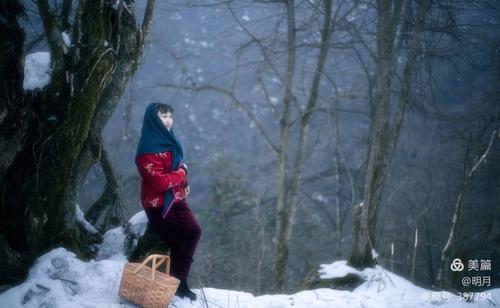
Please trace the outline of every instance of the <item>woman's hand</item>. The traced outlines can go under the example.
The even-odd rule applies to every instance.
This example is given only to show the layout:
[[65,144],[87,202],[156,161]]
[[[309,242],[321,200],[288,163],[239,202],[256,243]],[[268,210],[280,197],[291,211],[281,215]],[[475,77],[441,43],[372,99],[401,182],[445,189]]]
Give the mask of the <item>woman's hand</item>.
[[186,176],[187,174],[187,165],[183,163],[179,166],[179,169],[182,169],[184,172]]
[[186,197],[189,195],[190,191],[190,186],[188,185],[187,184],[184,188],[184,190]]

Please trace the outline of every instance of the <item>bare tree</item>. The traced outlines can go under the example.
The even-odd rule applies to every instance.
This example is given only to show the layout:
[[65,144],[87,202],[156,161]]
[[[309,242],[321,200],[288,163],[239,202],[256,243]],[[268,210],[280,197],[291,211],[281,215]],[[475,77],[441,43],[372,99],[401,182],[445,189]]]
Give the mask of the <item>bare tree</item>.
[[[404,22],[404,9],[407,5],[407,1],[377,1],[377,27],[376,36],[377,46],[375,64],[375,79],[371,121],[370,126],[367,162],[363,193],[363,201],[353,207],[353,235],[352,248],[349,263],[357,267],[370,266],[374,264],[375,234],[378,211],[385,181],[390,171],[390,166],[407,106],[411,99],[411,82],[419,49],[424,19],[430,7],[430,0],[419,1],[414,29],[410,34],[410,42],[406,61],[400,86],[399,97],[395,103],[392,97],[395,64],[401,41],[407,34],[402,32],[400,28]],[[393,108],[397,112],[391,112]]]
[[[233,16],[245,33],[250,37],[251,41],[240,50],[240,54],[246,48],[250,46],[257,46],[264,58],[264,65],[272,70],[282,80],[282,99],[280,105],[276,106],[270,98],[269,90],[262,78],[258,77],[257,82],[263,93],[268,106],[276,116],[279,129],[279,140],[277,144],[273,142],[272,134],[266,130],[248,104],[240,99],[235,92],[236,77],[230,89],[223,88],[210,84],[197,84],[193,79],[189,78],[191,85],[183,86],[168,84],[160,84],[165,86],[197,91],[214,91],[227,96],[237,106],[242,110],[254,124],[265,142],[276,156],[277,162],[276,187],[276,255],[274,276],[274,284],[277,289],[283,289],[286,284],[289,250],[289,243],[292,235],[294,220],[299,204],[301,178],[310,121],[315,111],[318,99],[320,83],[330,47],[329,43],[332,31],[332,0],[323,1],[313,9],[321,13],[321,35],[320,42],[314,47],[319,50],[310,86],[307,90],[308,94],[307,101],[303,104],[294,93],[295,84],[297,77],[296,67],[298,43],[297,39],[296,8],[297,4],[292,0],[285,1],[269,1],[269,3],[283,5],[285,9],[286,38],[285,61],[285,70],[281,75],[270,55],[269,48],[265,46],[264,40],[257,37],[239,21],[232,10]],[[293,165],[290,172],[288,165],[290,158],[290,141],[294,132],[298,134],[297,145]],[[298,113],[297,119],[293,119],[295,109]],[[349,13],[344,13],[339,18],[344,18]],[[297,131],[293,130],[296,123]],[[188,71],[183,67],[184,72]]]
[[[441,253],[440,262],[440,266],[438,270],[437,283],[442,287],[449,289],[454,289],[458,285],[456,279],[458,276],[456,272],[452,272],[447,268],[451,263],[451,259],[456,256],[458,243],[460,239],[458,236],[461,218],[465,203],[465,197],[470,188],[473,177],[481,165],[485,163],[488,156],[495,141],[500,140],[500,135],[496,129],[491,134],[488,144],[485,150],[473,164],[472,166],[467,166],[470,157],[471,140],[469,140],[464,161],[464,173],[460,191],[457,197],[451,225],[449,235],[445,245]],[[498,118],[494,120],[498,121]]]

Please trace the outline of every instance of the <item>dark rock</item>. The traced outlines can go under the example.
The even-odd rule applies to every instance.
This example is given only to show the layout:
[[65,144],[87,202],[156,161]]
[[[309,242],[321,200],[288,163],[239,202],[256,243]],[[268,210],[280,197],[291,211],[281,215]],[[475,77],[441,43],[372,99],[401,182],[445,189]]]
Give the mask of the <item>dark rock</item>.
[[[141,236],[133,233],[127,233],[125,241],[125,245],[127,253],[127,257],[130,262],[140,262],[147,256],[151,254],[158,254],[169,255],[170,250],[169,249],[162,240],[160,236],[152,229],[148,222],[145,233]],[[135,242],[137,243],[135,246]]]
[[351,291],[361,285],[365,280],[362,276],[350,273],[343,277],[332,278],[328,279],[321,279],[318,271],[318,267],[313,267],[302,281],[300,285],[300,290],[308,290],[322,288],[329,288],[339,290],[346,290]]
[[7,287],[12,284],[16,284],[19,283],[25,279],[27,275],[27,267],[26,262],[19,253],[11,249],[4,235],[0,234],[0,273],[2,273],[0,276],[0,284],[6,284]]

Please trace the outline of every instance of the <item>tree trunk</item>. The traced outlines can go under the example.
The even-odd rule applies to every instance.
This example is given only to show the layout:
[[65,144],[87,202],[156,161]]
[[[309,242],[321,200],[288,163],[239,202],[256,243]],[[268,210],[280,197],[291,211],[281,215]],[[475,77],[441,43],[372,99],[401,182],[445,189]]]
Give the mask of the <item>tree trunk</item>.
[[[6,1],[0,5],[0,17],[3,21],[0,25],[0,133],[0,179],[4,179],[6,171],[13,161],[15,156],[19,150],[21,145],[22,129],[24,123],[22,115],[23,109],[25,105],[22,100],[23,92],[22,84],[23,80],[24,46],[24,33],[18,22],[17,18],[22,15],[23,9],[19,1],[15,0]],[[18,263],[22,263],[22,258],[20,254],[11,248],[6,236],[7,227],[5,213],[6,209],[2,202],[0,209],[0,272],[2,273],[0,283],[5,282],[13,282],[17,281],[18,271],[16,267]]]
[[99,229],[99,230],[104,231],[112,227],[116,227],[128,216],[127,207],[121,196],[122,191],[120,183],[113,170],[112,165],[106,150],[104,148],[101,140],[101,153],[100,164],[105,176],[106,182],[104,189],[100,197],[87,211],[85,215],[86,220]]
[[[41,253],[58,246],[69,248],[82,257],[91,256],[92,252],[88,244],[96,240],[88,235],[75,220],[75,202],[68,202],[74,199],[78,183],[82,176],[77,169],[92,128],[101,111],[98,107],[120,73],[120,51],[128,46],[128,52],[137,53],[139,43],[143,43],[141,31],[134,30],[133,35],[136,39],[127,42],[130,26],[135,24],[134,15],[122,7],[113,10],[112,3],[102,3],[98,5],[90,1],[79,1],[74,18],[72,47],[65,46],[58,27],[60,22],[46,0],[38,0],[37,4],[50,48],[53,71],[50,84],[43,89],[21,93],[10,102],[21,113],[20,107],[25,105],[22,130],[23,140],[1,179],[1,233],[17,259],[16,276],[1,282],[23,279],[30,264]],[[16,89],[22,89],[22,77],[16,79]],[[137,57],[125,58],[121,60],[135,63]],[[25,56],[18,49],[19,61]],[[18,31],[14,26],[10,33]],[[122,92],[117,92],[116,101]]]
[[407,105],[410,100],[410,88],[413,71],[419,49],[420,35],[424,18],[429,8],[430,0],[424,0],[419,3],[415,29],[411,35],[411,42],[407,61],[405,65],[396,114],[391,122],[391,108],[392,70],[395,64],[396,40],[402,38],[397,36],[397,31],[402,10],[405,5],[403,1],[377,1],[377,43],[376,78],[373,109],[369,137],[369,144],[363,194],[363,202],[353,207],[353,233],[352,248],[349,263],[354,266],[360,268],[375,265],[373,254],[376,242],[375,240],[378,211],[386,178],[389,174],[391,161],[399,138],[399,134]]
[[335,184],[336,188],[335,195],[335,237],[336,247],[335,256],[338,260],[342,258],[342,247],[341,243],[342,239],[342,233],[341,210],[341,180],[340,173],[341,175],[340,160],[340,127],[339,122],[340,120],[338,108],[338,101],[336,98],[334,101],[335,106],[334,107],[335,111],[334,112],[334,136],[335,140],[334,147],[334,154],[335,176]]
[[296,40],[294,0],[288,0],[286,4],[287,14],[287,67],[285,79],[285,85],[283,101],[283,110],[282,117],[280,121],[280,145],[278,153],[277,199],[276,254],[274,280],[275,285],[277,289],[282,289],[285,284],[287,265],[286,260],[288,260],[288,248],[286,241],[287,224],[289,223],[288,214],[288,209],[286,209],[287,176],[286,172],[290,119],[293,81],[295,68]]
[[[141,30],[136,29],[136,20],[133,14],[121,14],[121,23],[120,44],[117,49],[117,68],[113,75],[109,84],[105,89],[96,108],[91,124],[90,133],[76,163],[72,176],[71,183],[68,188],[68,197],[66,201],[66,207],[76,203],[78,196],[78,192],[91,167],[101,160],[102,139],[101,134],[106,124],[110,118],[118,103],[128,82],[136,71],[141,57],[145,41],[145,37],[149,32],[152,19],[155,0],[148,1]],[[115,186],[112,180],[117,180],[110,165],[107,172],[106,181],[106,187]],[[100,199],[102,199],[109,191],[104,190]],[[111,205],[111,203],[103,204],[105,207]],[[111,178],[111,183],[107,180]]]
[[[295,160],[294,171],[291,180],[290,203],[289,208],[282,211],[278,216],[278,239],[276,257],[276,266],[275,281],[277,289],[284,289],[286,282],[288,259],[288,246],[291,239],[295,217],[299,204],[300,181],[306,146],[309,126],[310,121],[317,102],[320,81],[322,76],[328,53],[328,44],[330,35],[332,0],[324,0],[324,7],[325,10],[324,15],[323,27],[321,33],[321,39],[319,55],[310,91],[308,102],[305,111],[301,117],[299,135],[299,140]],[[288,6],[289,11],[295,8]],[[295,17],[289,15],[290,20]]]

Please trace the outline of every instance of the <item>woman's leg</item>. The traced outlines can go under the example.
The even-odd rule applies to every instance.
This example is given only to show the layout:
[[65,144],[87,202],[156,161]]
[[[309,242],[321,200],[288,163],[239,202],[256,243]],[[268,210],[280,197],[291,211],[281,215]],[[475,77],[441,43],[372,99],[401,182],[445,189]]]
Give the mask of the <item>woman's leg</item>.
[[188,206],[183,200],[173,205],[165,219],[161,217],[161,208],[156,208],[146,209],[146,213],[153,228],[161,237],[165,243],[170,248],[171,266],[171,275],[181,280],[186,281],[190,269],[196,247],[201,234],[201,229]]
[[165,220],[169,224],[176,224],[176,232],[172,232],[168,237],[171,242],[176,244],[171,246],[171,257],[172,261],[171,268],[171,274],[182,281],[186,281],[188,275],[193,261],[193,257],[201,234],[201,229],[194,217],[186,202],[182,201],[175,204],[173,206]]

